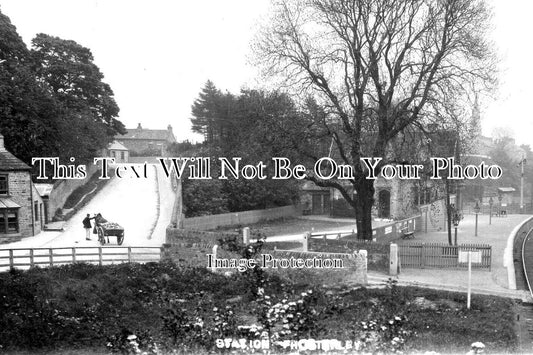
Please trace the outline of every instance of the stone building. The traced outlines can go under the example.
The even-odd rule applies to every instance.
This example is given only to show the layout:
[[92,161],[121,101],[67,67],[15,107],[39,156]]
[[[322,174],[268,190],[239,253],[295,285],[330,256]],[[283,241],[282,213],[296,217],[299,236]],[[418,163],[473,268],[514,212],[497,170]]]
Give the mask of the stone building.
[[117,141],[129,150],[130,156],[154,156],[152,155],[162,156],[166,155],[166,152],[169,145],[176,142],[176,139],[173,133],[171,124],[170,126],[169,124],[166,130],[154,129],[147,129],[142,127],[140,123],[139,123],[136,129],[127,129],[128,132],[124,135],[115,136],[115,140]]
[[129,150],[122,144],[116,141],[113,141],[105,150],[105,156],[114,158],[115,159],[115,163],[127,163],[129,160]]
[[33,236],[39,233],[43,228],[45,222],[44,218],[43,201],[40,196],[31,179],[31,168],[5,149],[3,136],[0,133],[0,243],[15,241],[25,237]]
[[[395,179],[389,180],[378,178],[375,183],[375,190],[373,212],[373,216],[378,218],[393,219],[401,219],[412,215],[417,210],[416,195],[416,189],[415,185],[412,181]],[[302,187],[302,191],[300,199],[303,206],[304,213],[316,215],[329,215],[337,217],[342,217],[355,218],[355,210],[348,204],[339,191],[333,188],[322,188],[315,185],[311,182],[306,182]],[[349,191],[352,187],[347,184]]]

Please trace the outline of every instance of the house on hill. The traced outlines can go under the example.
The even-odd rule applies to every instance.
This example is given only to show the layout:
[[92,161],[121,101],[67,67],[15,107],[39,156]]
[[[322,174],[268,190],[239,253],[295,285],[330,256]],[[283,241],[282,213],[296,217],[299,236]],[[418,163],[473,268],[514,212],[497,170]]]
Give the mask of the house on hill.
[[44,221],[43,201],[38,192],[31,179],[31,168],[4,148],[4,137],[0,133],[0,243],[12,242],[22,238],[36,235],[43,229]]
[[129,150],[129,156],[149,156],[158,155],[165,156],[169,145],[176,142],[176,139],[173,133],[172,126],[169,124],[166,130],[156,129],[147,129],[142,127],[140,123],[139,123],[136,129],[127,129],[127,134],[116,136],[115,140]]
[[124,145],[119,142],[115,140],[111,143],[109,145],[105,150],[104,153],[105,156],[114,158],[116,163],[128,163],[129,159],[129,150]]

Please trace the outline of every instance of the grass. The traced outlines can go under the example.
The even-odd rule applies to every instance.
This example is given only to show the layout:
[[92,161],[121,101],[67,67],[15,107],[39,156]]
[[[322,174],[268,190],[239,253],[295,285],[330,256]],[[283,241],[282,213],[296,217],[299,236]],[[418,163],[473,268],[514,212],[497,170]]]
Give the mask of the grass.
[[62,217],[62,220],[67,220],[75,214],[75,213],[89,202],[90,202],[92,198],[106,186],[110,179],[99,179],[99,174],[95,172],[91,177],[86,183],[82,185],[77,188],[69,195],[64,204],[63,209],[69,209],[70,211]]
[[[156,342],[164,354],[176,349],[180,352],[214,352],[215,339],[221,337],[242,337],[236,326],[262,323],[264,306],[253,292],[254,282],[250,274],[221,275],[197,268],[179,268],[171,263],[150,263],[101,266],[79,264],[57,267],[0,273],[0,351],[14,354],[51,353],[105,353],[110,351],[129,353],[125,334],[136,334],[141,348],[146,349]],[[378,336],[379,340],[369,344],[374,347],[388,346],[397,334],[406,340],[401,349],[407,352],[437,351],[443,353],[466,353],[473,342],[480,341],[485,344],[487,353],[514,352],[517,346],[512,300],[489,296],[475,295],[470,311],[465,308],[466,294],[411,287],[398,287],[393,284],[383,288],[322,287],[320,282],[313,285],[302,272],[299,277],[292,281],[267,274],[262,285],[273,303],[299,300],[302,292],[313,289],[312,297],[305,300],[299,314],[304,325],[297,333],[297,338],[332,339],[365,339]],[[376,322],[377,326],[389,327],[387,331],[363,329],[363,322]],[[388,352],[392,349],[372,348],[374,352]],[[401,319],[395,327],[388,324],[395,319]],[[186,344],[197,344],[190,349]]]

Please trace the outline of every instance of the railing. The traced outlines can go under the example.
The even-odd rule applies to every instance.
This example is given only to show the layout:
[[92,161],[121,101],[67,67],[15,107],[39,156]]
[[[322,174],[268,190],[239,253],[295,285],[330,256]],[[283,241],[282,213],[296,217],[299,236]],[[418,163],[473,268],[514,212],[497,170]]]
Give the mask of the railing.
[[356,234],[355,230],[351,229],[353,230],[343,231],[323,232],[312,232],[310,236],[312,238],[320,238],[327,239],[328,236],[335,236],[336,239],[340,239],[342,237],[346,236],[355,235]]
[[466,244],[455,246],[451,246],[446,244],[436,243],[419,243],[415,244],[405,244],[399,245],[399,254],[401,267],[408,268],[448,268],[459,269],[468,267],[465,257],[466,252],[470,251],[474,252],[474,259],[472,263],[472,268],[477,269],[490,269],[491,265],[492,247],[484,244]]
[[66,247],[44,248],[22,248],[0,249],[0,271],[4,271],[11,268],[28,268],[36,266],[54,266],[74,263],[79,262],[93,263],[101,265],[108,264],[126,262],[149,262],[160,261],[161,257],[161,247],[144,247],[101,246],[97,247]]

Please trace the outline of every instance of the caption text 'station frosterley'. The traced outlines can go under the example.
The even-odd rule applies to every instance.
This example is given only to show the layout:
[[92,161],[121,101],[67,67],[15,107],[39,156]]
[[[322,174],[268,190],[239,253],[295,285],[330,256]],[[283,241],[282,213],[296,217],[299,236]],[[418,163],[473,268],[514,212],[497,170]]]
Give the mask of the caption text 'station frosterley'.
[[[310,174],[322,180],[334,179],[345,180],[354,179],[354,173],[353,166],[349,165],[339,164],[329,157],[324,157],[316,161],[311,171],[301,164],[293,165],[287,157],[272,157],[272,166],[268,167],[262,160],[256,164],[241,164],[241,158],[236,157],[231,159],[220,157],[220,173],[217,178],[222,180],[230,178],[256,179],[263,180],[269,178],[276,180],[295,179],[304,179]],[[499,165],[488,165],[483,162],[477,165],[468,165],[464,166],[455,163],[455,158],[431,157],[430,161],[431,165],[431,179],[441,179],[445,176],[449,179],[497,179],[501,177],[503,171]],[[183,177],[188,168],[188,179],[213,179],[211,172],[211,157],[176,157],[172,158],[157,158],[166,177],[170,177],[173,170],[178,179]],[[365,157],[360,159],[365,169],[366,179],[374,179],[381,177],[387,179],[420,179],[424,166],[419,164],[389,164],[379,165],[383,158],[375,157]],[[32,164],[38,166],[39,174],[37,179],[83,179],[87,177],[87,166],[82,164],[78,165],[74,164],[62,165],[57,157],[32,158]],[[110,179],[110,168],[118,178],[147,178],[148,174],[147,163],[139,164],[131,164],[125,163],[115,164],[115,158],[105,157],[94,158],[94,164],[100,168],[100,179]],[[76,160],[70,157],[71,164]],[[268,174],[267,169],[273,174]]]

